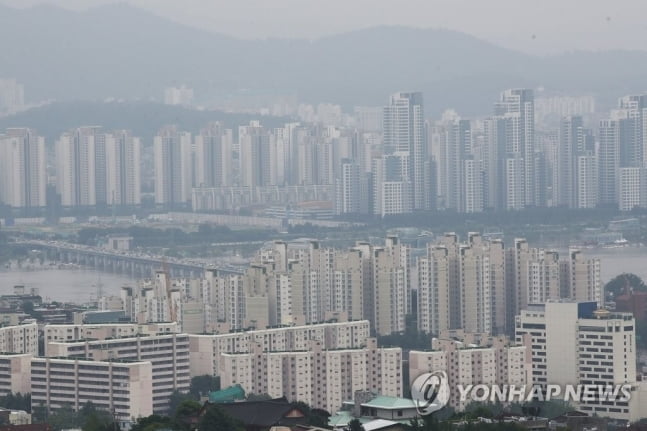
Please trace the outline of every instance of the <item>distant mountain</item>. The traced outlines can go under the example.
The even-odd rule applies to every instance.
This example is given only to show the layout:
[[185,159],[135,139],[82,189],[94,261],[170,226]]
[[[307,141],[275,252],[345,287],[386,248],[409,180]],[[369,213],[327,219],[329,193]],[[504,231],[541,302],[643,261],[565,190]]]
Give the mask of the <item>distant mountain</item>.
[[263,125],[271,128],[281,126],[290,120],[290,118],[227,113],[218,111],[202,111],[148,102],[107,103],[99,102],[79,101],[75,102],[59,102],[33,109],[8,117],[0,118],[0,132],[9,127],[30,127],[36,129],[40,135],[45,136],[47,144],[53,144],[63,132],[79,126],[97,125],[108,131],[119,129],[131,130],[135,136],[142,137],[145,145],[151,143],[154,135],[163,125],[177,125],[180,129],[196,133],[211,121],[221,121],[236,134],[239,125],[248,124],[251,120],[260,119]]
[[107,97],[160,99],[165,86],[183,83],[194,87],[199,98],[225,100],[234,97],[264,97],[274,95],[296,95],[303,101],[340,103],[346,106],[384,104],[391,92],[418,90],[424,91],[429,112],[436,114],[446,107],[453,107],[466,114],[487,113],[501,89],[518,86],[544,86],[550,90],[577,93],[596,93],[606,102],[626,93],[647,90],[647,52],[575,52],[549,57],[537,57],[505,49],[462,33],[444,30],[380,27],[314,40],[242,40],[181,25],[124,4],[113,4],[80,12],[74,12],[50,6],[42,6],[21,10],[0,6],[0,77],[17,77],[25,85],[27,96],[32,101],[53,98],[59,100],[99,100]]

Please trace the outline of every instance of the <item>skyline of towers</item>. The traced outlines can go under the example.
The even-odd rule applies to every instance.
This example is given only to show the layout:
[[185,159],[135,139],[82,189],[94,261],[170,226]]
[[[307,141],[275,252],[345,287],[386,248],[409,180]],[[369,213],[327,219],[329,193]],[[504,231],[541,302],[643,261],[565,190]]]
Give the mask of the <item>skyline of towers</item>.
[[[449,109],[437,123],[425,117],[421,93],[394,93],[382,109],[383,134],[340,125],[291,123],[271,128],[256,120],[233,129],[218,122],[209,123],[195,135],[176,126],[163,126],[153,139],[153,146],[123,131],[105,132],[98,126],[81,126],[64,133],[56,140],[54,154],[57,162],[47,164],[47,147],[44,165],[31,165],[30,172],[39,171],[37,182],[55,184],[63,207],[76,207],[141,205],[142,187],[146,190],[146,202],[160,207],[205,210],[232,210],[253,205],[297,205],[307,200],[328,201],[331,214],[371,214],[381,217],[432,209],[470,213],[543,207],[591,208],[616,205],[623,211],[647,204],[647,172],[645,165],[647,138],[647,96],[631,95],[619,98],[617,107],[594,129],[589,129],[580,115],[564,117],[557,128],[535,132],[532,89],[511,89],[502,91],[490,117],[470,120]],[[20,168],[3,174],[3,191],[21,175]],[[12,198],[5,192],[4,202],[13,199],[13,208],[35,206]],[[363,108],[357,115],[373,114],[377,111]]]

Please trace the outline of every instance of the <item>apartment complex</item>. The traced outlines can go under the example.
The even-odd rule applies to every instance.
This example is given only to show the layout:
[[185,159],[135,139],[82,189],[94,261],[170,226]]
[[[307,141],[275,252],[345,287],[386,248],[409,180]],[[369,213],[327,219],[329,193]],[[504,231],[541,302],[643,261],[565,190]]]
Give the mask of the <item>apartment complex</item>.
[[438,334],[445,330],[461,328],[468,332],[481,332],[497,334],[514,332],[514,317],[530,303],[562,298],[602,302],[599,259],[586,258],[579,250],[570,250],[565,258],[554,251],[530,247],[525,239],[515,239],[512,245],[506,248],[501,240],[487,240],[477,233],[469,233],[466,242],[461,242],[455,233],[447,233],[436,242],[428,245],[426,254],[418,260],[418,326],[421,331]]
[[92,402],[97,409],[113,413],[121,428],[128,428],[137,418],[149,416],[154,412],[153,400],[154,388],[153,367],[149,361],[99,361],[79,359],[43,358],[33,357],[31,361],[31,398],[32,406],[46,406],[49,412],[69,405],[75,410],[79,410],[86,402]]
[[368,321],[350,321],[352,322],[328,323],[311,325],[275,328],[220,334],[197,335],[199,334],[189,334],[191,375],[219,375],[220,371],[219,363],[223,354],[248,353],[252,352],[255,346],[259,344],[264,352],[279,352],[302,351],[308,349],[312,341],[319,341],[324,349],[353,349],[365,347],[367,339],[370,335],[370,325]]
[[38,324],[34,321],[28,322],[23,324],[12,326],[0,327],[0,353],[16,353],[20,354],[24,353],[36,355],[38,354]]
[[298,351],[276,352],[264,351],[263,346],[256,344],[249,353],[222,354],[219,366],[222,386],[240,384],[247,393],[268,394],[272,397],[284,396],[291,401],[302,401],[314,408],[318,408],[333,412],[338,410],[344,401],[352,399],[356,391],[366,391],[396,397],[402,396],[402,352],[400,348],[378,348],[376,339],[368,339],[366,347],[357,349],[326,350],[321,341],[312,341],[306,350]]
[[214,270],[206,270],[203,279],[170,279],[162,272],[157,272],[152,279],[141,282],[137,288],[123,288],[121,298],[126,315],[136,322],[162,322],[178,320],[183,332],[208,333],[321,323],[327,321],[368,320],[379,336],[405,330],[405,315],[411,312],[411,265],[410,248],[394,236],[388,236],[383,245],[360,243],[348,250],[323,247],[319,241],[309,240],[290,242],[277,241],[271,246],[261,250],[242,274],[220,274]]
[[530,360],[528,348],[522,345],[516,345],[503,336],[492,337],[487,334],[472,334],[461,331],[445,331],[440,338],[432,338],[432,351],[410,351],[409,356],[409,375],[412,383],[420,374],[428,372],[443,371],[447,374],[450,391],[449,405],[459,410],[465,409],[470,400],[461,400],[460,393],[456,388],[460,385],[464,387],[481,384],[492,385],[513,385],[520,387],[530,383]]
[[127,361],[150,362],[152,366],[152,408],[155,413],[163,413],[167,412],[170,395],[174,391],[187,392],[190,384],[189,345],[189,337],[185,334],[169,334],[98,340],[47,342],[46,352],[49,357],[76,359],[85,359],[97,361]]
[[605,400],[597,396],[582,400],[577,407],[584,412],[633,422],[645,416],[646,410],[641,405],[645,399],[645,388],[642,382],[637,382],[636,366],[635,322],[631,313],[613,313],[599,308],[595,302],[560,301],[547,303],[540,305],[531,305],[518,316],[516,322],[516,341],[525,345],[531,353],[532,365],[532,383],[544,386],[550,384],[563,385],[598,385],[604,387],[627,384],[632,386],[631,398],[629,401],[617,399]]

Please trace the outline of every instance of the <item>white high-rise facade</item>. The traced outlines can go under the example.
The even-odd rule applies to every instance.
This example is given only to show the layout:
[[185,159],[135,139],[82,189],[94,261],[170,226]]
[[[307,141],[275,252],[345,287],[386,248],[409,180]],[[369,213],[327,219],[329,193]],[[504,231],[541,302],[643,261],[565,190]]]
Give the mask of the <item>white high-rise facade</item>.
[[6,135],[0,135],[0,201],[14,208],[37,208],[46,206],[46,186],[47,180],[45,143],[43,137],[37,136],[36,132],[30,129],[22,128],[7,129]]
[[57,167],[56,171],[57,185],[57,191],[61,197],[61,203],[63,207],[94,206],[98,203],[97,190],[97,138],[99,127],[92,126],[79,128],[63,134],[56,143],[56,153]]
[[243,126],[239,127],[239,151],[240,173],[240,186],[251,187],[270,185],[270,142],[269,135],[258,121],[253,121],[247,126]]
[[196,187],[211,187],[226,186],[231,184],[233,162],[232,157],[233,146],[231,129],[225,129],[222,124],[218,122],[211,123],[199,133],[201,134],[195,136],[195,141]]
[[360,168],[358,164],[348,159],[344,159],[341,164],[341,174],[336,184],[335,197],[335,212],[338,214],[356,214],[360,213],[362,198],[360,184]]
[[535,166],[535,136],[534,113],[534,100],[533,91],[529,89],[511,89],[505,91],[501,94],[500,99],[495,105],[495,115],[504,120],[506,131],[505,135],[506,181],[508,189],[507,196],[507,209],[521,209],[528,206],[534,206],[538,204],[538,191],[536,187]]
[[141,202],[141,155],[142,149],[140,139],[131,135],[129,131],[118,131],[105,135],[106,184],[107,204],[120,206],[125,205],[139,205]]
[[428,158],[424,119],[424,110],[422,93],[397,93],[391,96],[390,104],[384,107],[384,119],[383,123],[384,135],[383,145],[385,154],[401,154],[407,156],[407,178],[411,184],[412,209],[430,209],[430,191],[425,186],[428,173],[425,168]]
[[183,205],[190,201],[193,182],[193,155],[191,134],[187,132],[181,132],[174,126],[167,126],[160,130],[158,134],[154,139],[155,198],[156,204],[171,206]]

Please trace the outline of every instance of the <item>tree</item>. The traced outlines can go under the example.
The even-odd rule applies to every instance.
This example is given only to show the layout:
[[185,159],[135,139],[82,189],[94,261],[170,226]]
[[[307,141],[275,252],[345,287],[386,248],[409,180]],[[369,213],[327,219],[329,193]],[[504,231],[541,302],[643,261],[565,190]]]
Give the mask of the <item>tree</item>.
[[9,393],[4,397],[0,398],[0,406],[8,409],[17,410],[22,410],[27,412],[31,412],[31,396],[29,393],[25,394],[17,393]]
[[632,273],[624,273],[615,277],[606,284],[604,288],[605,294],[614,298],[625,293],[629,293],[629,291],[640,291],[642,292],[647,291],[647,286],[640,277]]
[[189,393],[191,394],[193,398],[199,400],[201,396],[207,395],[211,392],[220,390],[220,378],[216,376],[206,375],[202,375],[200,376],[196,376],[191,378]]
[[158,429],[169,428],[173,428],[174,424],[170,417],[165,416],[155,415],[144,417],[137,420],[135,424],[131,427],[130,431],[154,431]]
[[218,431],[244,431],[244,426],[238,421],[228,415],[217,405],[214,404],[209,406],[199,423],[199,430]]
[[33,423],[43,423],[47,421],[48,414],[47,407],[45,407],[42,403],[34,407],[33,405],[33,407],[31,411],[32,415],[32,419]]
[[352,419],[348,424],[346,428],[346,431],[364,431],[364,428],[361,423],[358,419]]
[[78,413],[82,431],[111,431],[115,429],[114,418],[112,414],[104,410],[97,409],[95,405],[90,401],[88,401],[80,408]]
[[82,424],[81,425],[80,415],[71,408],[73,407],[66,405],[49,414],[47,421],[52,427],[55,431],[59,431],[65,429],[76,428],[80,428]]
[[197,417],[203,405],[194,400],[183,400],[180,404],[175,411],[174,418],[175,421],[178,426],[188,431],[190,428],[191,423],[191,419]]
[[296,409],[300,410],[304,413],[308,425],[318,427],[327,427],[329,417],[331,416],[330,413],[322,409],[313,409],[307,404],[301,401],[297,401],[292,403],[292,407]]
[[168,414],[169,416],[173,416],[176,412],[181,404],[187,401],[195,401],[190,394],[183,393],[175,389],[171,394],[169,401],[169,405]]

